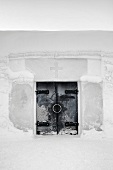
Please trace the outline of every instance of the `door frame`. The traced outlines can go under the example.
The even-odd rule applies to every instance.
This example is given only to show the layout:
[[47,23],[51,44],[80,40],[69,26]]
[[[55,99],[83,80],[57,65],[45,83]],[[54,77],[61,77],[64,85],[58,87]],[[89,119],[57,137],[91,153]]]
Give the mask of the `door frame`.
[[[51,82],[77,82],[78,88],[78,92],[79,90],[78,95],[78,135],[74,135],[77,137],[81,137],[80,136],[82,132],[82,123],[81,108],[81,87],[80,89],[81,85],[80,81],[50,81]],[[33,128],[33,132],[34,136],[38,136],[36,133],[36,116],[37,118],[36,111],[36,83],[39,82],[44,82],[42,83],[46,82],[44,83],[50,82],[48,81],[34,81],[34,102],[33,100],[34,104],[34,107],[33,105],[34,108],[33,107],[34,112],[34,118],[33,125],[34,123]]]

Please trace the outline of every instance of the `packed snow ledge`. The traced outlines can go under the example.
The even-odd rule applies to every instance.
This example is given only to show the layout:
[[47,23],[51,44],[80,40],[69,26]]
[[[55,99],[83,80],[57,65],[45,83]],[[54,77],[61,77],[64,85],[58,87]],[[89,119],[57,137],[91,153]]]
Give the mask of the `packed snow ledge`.
[[93,76],[85,75],[81,77],[80,80],[83,81],[95,83],[99,83],[102,82],[102,78],[98,76]]

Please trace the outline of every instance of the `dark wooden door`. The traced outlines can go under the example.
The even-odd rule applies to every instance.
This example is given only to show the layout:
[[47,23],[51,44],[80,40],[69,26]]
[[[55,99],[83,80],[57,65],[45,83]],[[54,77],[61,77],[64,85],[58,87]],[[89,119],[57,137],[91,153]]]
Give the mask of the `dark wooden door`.
[[36,121],[37,119],[36,126],[36,133],[39,134],[70,134],[74,135],[78,134],[78,89],[77,82],[37,82],[36,87]]

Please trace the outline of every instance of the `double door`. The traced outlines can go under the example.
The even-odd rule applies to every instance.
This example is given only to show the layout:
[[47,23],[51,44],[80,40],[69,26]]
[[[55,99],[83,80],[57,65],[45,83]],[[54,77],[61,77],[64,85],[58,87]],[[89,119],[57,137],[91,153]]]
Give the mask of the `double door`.
[[78,89],[77,82],[37,82],[36,85],[36,134],[64,134],[77,135],[78,133]]

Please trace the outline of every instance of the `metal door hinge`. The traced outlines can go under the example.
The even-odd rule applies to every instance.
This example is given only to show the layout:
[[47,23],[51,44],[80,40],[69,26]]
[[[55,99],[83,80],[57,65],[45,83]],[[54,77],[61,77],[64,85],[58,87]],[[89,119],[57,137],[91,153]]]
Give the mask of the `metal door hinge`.
[[77,89],[75,90],[65,90],[65,94],[78,94],[79,91]]
[[36,93],[37,94],[49,94],[49,90],[39,90],[35,91]]

